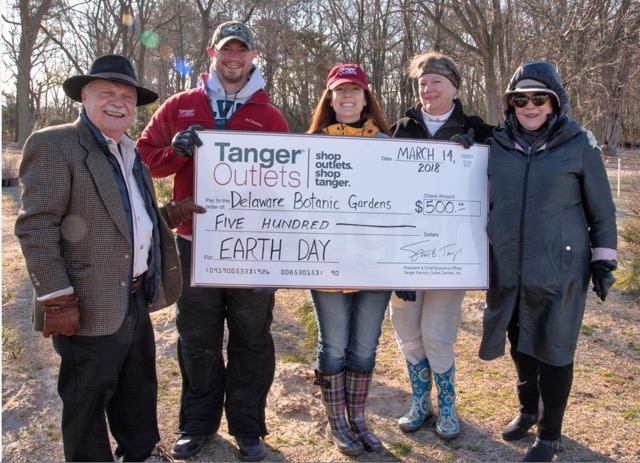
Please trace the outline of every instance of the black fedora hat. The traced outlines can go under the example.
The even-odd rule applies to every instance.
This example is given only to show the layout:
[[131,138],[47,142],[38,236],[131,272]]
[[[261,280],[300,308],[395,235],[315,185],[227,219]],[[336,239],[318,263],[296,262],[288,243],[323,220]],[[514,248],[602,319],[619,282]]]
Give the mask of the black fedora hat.
[[137,106],[143,106],[155,101],[160,97],[156,93],[138,85],[134,70],[129,60],[125,56],[109,54],[101,56],[95,59],[90,67],[89,74],[71,77],[65,80],[63,84],[63,90],[68,97],[75,101],[82,102],[81,93],[82,88],[92,81],[97,79],[106,80],[134,87],[137,92]]

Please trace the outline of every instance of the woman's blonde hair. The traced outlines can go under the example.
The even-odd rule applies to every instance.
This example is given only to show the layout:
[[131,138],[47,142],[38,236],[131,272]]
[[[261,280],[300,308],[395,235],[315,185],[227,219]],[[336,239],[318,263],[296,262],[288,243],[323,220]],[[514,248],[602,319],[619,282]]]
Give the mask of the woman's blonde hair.
[[406,67],[406,72],[409,77],[413,79],[418,79],[423,75],[429,73],[435,73],[443,76],[450,80],[457,89],[460,88],[461,76],[456,64],[451,58],[441,53],[433,51],[427,51],[418,53],[412,57]]

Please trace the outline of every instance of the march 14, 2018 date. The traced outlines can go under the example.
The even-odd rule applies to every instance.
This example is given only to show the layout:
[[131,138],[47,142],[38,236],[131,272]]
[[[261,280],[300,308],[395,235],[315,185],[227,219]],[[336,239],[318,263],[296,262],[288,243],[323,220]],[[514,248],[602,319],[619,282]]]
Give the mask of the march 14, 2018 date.
[[323,271],[321,270],[296,269],[282,269],[281,271],[281,275],[302,276],[319,276],[323,275]]

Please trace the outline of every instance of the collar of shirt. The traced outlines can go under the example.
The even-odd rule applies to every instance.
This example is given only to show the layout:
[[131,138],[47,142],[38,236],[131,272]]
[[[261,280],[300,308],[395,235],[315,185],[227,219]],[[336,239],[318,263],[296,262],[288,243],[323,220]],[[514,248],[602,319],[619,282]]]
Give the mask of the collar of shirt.
[[135,143],[127,136],[123,135],[120,140],[116,140],[108,136],[101,132],[106,141],[110,151],[116,158],[120,164],[127,179],[127,183],[129,183],[128,178],[132,171],[135,158]]
[[454,108],[452,107],[450,111],[442,115],[434,116],[429,114],[423,109],[421,112],[423,121],[429,132],[431,136],[434,136],[439,129],[444,125],[452,113]]
[[452,105],[452,107],[447,113],[440,115],[432,115],[430,114],[422,108],[422,114],[425,121],[432,122],[442,122],[442,123],[446,122],[451,115],[456,105]]

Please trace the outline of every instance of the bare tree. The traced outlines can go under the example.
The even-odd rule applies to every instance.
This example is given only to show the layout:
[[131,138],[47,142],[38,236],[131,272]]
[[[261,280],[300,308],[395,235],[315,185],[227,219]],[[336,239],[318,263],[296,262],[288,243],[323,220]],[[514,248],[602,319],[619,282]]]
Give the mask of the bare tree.
[[[524,27],[526,41],[535,44],[535,50],[528,50],[528,59],[545,59],[557,65],[572,105],[573,116],[583,125],[592,129],[609,155],[614,155],[619,139],[619,132],[623,107],[627,102],[626,96],[630,91],[634,73],[638,73],[638,28],[640,24],[640,4],[632,0],[574,0],[563,2],[548,0],[532,0],[522,7],[523,17],[528,18],[531,25],[528,29]],[[540,36],[532,25],[542,23],[546,25],[546,35]],[[526,42],[521,37],[520,42]]]
[[38,43],[40,28],[43,19],[50,9],[53,0],[32,1],[26,0],[19,0],[18,5],[20,21],[20,37],[17,61],[16,97],[18,121],[18,147],[22,147],[31,133],[35,124],[34,111],[34,106],[32,98],[31,77],[34,50],[43,44]]
[[[416,7],[434,22],[455,41],[464,52],[478,57],[483,62],[485,91],[487,114],[487,121],[494,124],[498,122],[501,110],[499,94],[500,81],[505,72],[504,48],[502,44],[504,28],[504,21],[502,11],[503,4],[500,0],[437,0],[433,1],[416,1]],[[452,10],[462,26],[464,34],[444,23],[431,11],[435,3],[436,7],[442,4]]]
[[415,37],[418,33],[412,26],[413,22],[413,17],[410,6],[410,0],[404,0],[401,8],[402,20],[402,27],[404,39],[401,46],[401,71],[398,78],[400,83],[399,88],[399,107],[395,118],[400,118],[406,109],[413,105],[415,98],[415,91],[412,80],[408,77],[405,71],[406,65],[412,57],[418,52]]
[[637,82],[636,78],[639,74],[638,45],[640,38],[640,3],[629,0],[623,0],[620,4],[618,10],[609,15],[603,1],[601,5],[598,24],[603,53],[601,57],[604,61],[601,74],[605,92],[608,97],[603,105],[604,111],[598,126],[604,152],[609,155],[615,155],[619,140],[619,132],[623,107],[623,103],[630,92],[630,82]]
[[[206,51],[216,25],[231,19],[248,22],[256,32],[259,50],[258,62],[274,104],[281,108],[294,131],[305,130],[310,112],[324,88],[324,80],[332,65],[355,61],[367,71],[373,89],[391,123],[415,102],[416,91],[403,69],[414,53],[433,48],[450,56],[457,62],[465,81],[460,93],[467,112],[479,114],[496,124],[502,116],[499,97],[516,67],[527,60],[547,60],[558,68],[570,98],[574,118],[592,130],[612,155],[618,142],[640,140],[640,111],[635,103],[640,96],[636,81],[640,73],[640,3],[636,0],[318,0],[224,0],[13,0],[13,7],[4,19],[11,32],[4,35],[6,64],[13,93],[5,91],[6,99],[18,114],[17,138],[23,143],[34,126],[75,117],[78,106],[60,97],[59,87],[66,76],[85,72],[94,57],[108,53],[120,53],[132,59],[140,82],[156,90],[162,99],[197,84],[200,73],[208,71],[209,57]],[[156,107],[152,105],[139,113],[136,129],[144,124]]]

